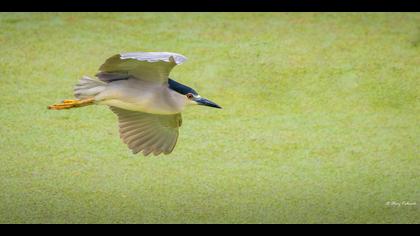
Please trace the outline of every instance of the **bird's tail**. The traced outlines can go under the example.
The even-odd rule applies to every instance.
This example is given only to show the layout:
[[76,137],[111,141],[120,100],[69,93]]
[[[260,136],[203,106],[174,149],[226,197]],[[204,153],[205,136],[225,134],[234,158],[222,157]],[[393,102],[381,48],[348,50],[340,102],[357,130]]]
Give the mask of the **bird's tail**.
[[83,76],[76,85],[74,89],[74,96],[78,99],[67,99],[60,103],[48,106],[48,109],[57,110],[67,109],[81,107],[93,104],[95,100],[94,97],[101,92],[106,88],[106,83],[98,80],[92,79],[86,76]]
[[74,96],[79,99],[82,99],[91,98],[95,96],[101,92],[106,88],[106,84],[105,82],[93,79],[86,76],[83,76],[75,86],[74,89]]

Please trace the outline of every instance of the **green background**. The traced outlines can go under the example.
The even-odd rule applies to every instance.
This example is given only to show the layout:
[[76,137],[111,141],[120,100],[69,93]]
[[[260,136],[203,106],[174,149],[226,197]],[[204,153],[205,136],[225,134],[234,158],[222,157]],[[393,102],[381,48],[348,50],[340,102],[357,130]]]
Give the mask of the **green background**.
[[[0,13],[0,223],[420,223],[419,99],[420,51],[420,15],[415,13],[112,13]],[[196,89],[199,93],[222,106],[222,110],[192,106],[183,113],[183,124],[177,146],[172,154],[158,157],[133,155],[119,138],[116,116],[106,107],[94,106],[62,111],[49,111],[46,106],[72,96],[72,87],[83,74],[93,76],[105,59],[117,53],[133,51],[170,51],[184,54],[190,60],[173,70],[171,77]]]

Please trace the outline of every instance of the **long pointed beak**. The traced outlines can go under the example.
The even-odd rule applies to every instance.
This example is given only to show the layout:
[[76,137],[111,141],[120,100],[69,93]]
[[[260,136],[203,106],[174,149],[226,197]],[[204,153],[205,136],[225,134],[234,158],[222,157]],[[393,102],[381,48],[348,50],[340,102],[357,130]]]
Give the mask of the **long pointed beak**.
[[199,98],[195,98],[194,101],[196,101],[198,105],[202,105],[212,107],[221,109],[223,107],[221,107],[215,103],[207,99],[200,97]]

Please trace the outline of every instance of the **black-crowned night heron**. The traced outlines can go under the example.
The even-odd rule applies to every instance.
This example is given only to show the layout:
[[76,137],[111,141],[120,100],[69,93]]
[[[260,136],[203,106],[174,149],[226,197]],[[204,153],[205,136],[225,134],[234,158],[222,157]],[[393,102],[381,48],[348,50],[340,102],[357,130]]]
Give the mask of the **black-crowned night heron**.
[[137,52],[117,54],[111,57],[100,67],[100,71],[96,76],[99,80],[94,79],[84,76],[74,88],[74,94],[77,100],[65,100],[61,103],[49,106],[48,109],[59,110],[80,107],[93,104],[108,105],[113,112],[118,116],[119,122],[120,137],[135,154],[141,152],[146,156],[151,153],[155,155],[171,153],[176,144],[182,120],[181,113],[187,105],[202,105],[217,108],[222,108],[216,104],[202,97],[193,89],[168,78],[169,74],[173,67],[186,61],[186,57],[179,54],[166,52]]

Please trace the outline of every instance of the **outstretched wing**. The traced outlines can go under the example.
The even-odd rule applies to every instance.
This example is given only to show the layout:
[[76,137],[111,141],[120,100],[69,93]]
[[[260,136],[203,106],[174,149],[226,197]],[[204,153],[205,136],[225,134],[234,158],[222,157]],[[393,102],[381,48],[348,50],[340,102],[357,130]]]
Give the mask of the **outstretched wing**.
[[181,125],[182,121],[181,113],[170,115],[160,115],[127,110],[110,106],[110,108],[118,117],[120,129],[120,136],[123,141],[132,150],[134,154],[141,152],[146,156],[153,152],[154,155],[158,155],[162,153],[167,154],[171,153],[175,146],[178,136],[178,129]]
[[110,109],[119,117],[119,122],[120,136],[122,139],[135,154],[142,151],[145,156],[149,155],[151,153],[158,155],[162,153],[167,154],[172,152],[176,144],[179,132],[178,131],[182,122],[182,118],[180,113],[172,115],[160,115],[127,110],[110,106]]
[[[162,153],[169,154],[173,149],[176,143],[178,136],[178,129],[182,122],[181,114],[167,115],[162,115],[131,111],[122,109],[115,107],[110,107],[112,111],[118,115],[120,126],[120,135],[123,140],[134,153],[142,151],[145,156],[153,152],[156,156]],[[173,67],[184,62],[186,58],[180,54],[164,52],[140,52],[136,53],[130,53],[118,54],[110,58],[100,67],[100,73],[96,74],[99,79],[106,82],[110,82],[123,79],[132,78],[160,83],[167,83],[169,74]]]
[[167,82],[170,72],[176,65],[181,64],[188,59],[184,56],[176,53],[164,52],[135,52],[131,53],[124,53],[115,55],[106,60],[104,64],[99,68],[100,72],[96,75],[101,81],[110,82],[114,80],[127,78],[130,76],[134,77],[138,79],[151,81],[164,83]]

